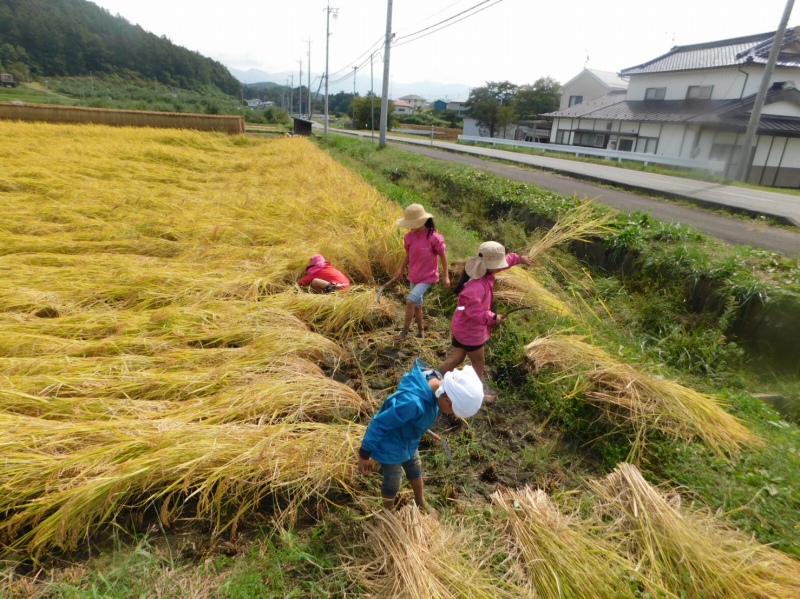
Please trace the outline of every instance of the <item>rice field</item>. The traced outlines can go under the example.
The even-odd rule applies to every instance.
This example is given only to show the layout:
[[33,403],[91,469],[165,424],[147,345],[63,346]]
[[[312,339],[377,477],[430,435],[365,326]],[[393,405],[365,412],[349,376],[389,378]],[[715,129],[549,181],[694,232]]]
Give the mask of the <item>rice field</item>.
[[[339,341],[392,320],[393,304],[375,302],[374,283],[400,261],[394,208],[372,188],[302,139],[255,143],[241,137],[182,131],[6,123],[0,129],[0,417],[3,436],[0,446],[2,498],[0,540],[10,550],[40,555],[53,548],[72,550],[86,537],[131,513],[153,512],[164,525],[184,517],[209,521],[218,532],[233,527],[269,496],[281,499],[279,518],[292,519],[301,503],[335,489],[345,493],[353,483],[352,453],[363,429],[352,423],[375,410],[372,401],[325,375],[321,367],[344,356]],[[299,291],[295,283],[312,253],[323,253],[360,285],[344,295],[313,295]]]
[[[407,506],[395,512],[377,512],[377,485],[357,477],[354,455],[376,402],[368,386],[332,376],[345,361],[363,374],[360,355],[396,317],[396,301],[376,302],[377,285],[391,277],[402,258],[401,231],[394,225],[400,208],[304,139],[253,140],[211,133],[4,122],[0,132],[0,559],[45,560],[48,555],[80,553],[92,539],[115,529],[136,535],[138,526],[196,526],[215,538],[247,527],[254,515],[265,516],[283,534],[314,507],[318,517],[340,500],[352,527],[341,535],[341,546],[331,546],[350,585],[344,594],[389,597],[544,597],[793,597],[799,593],[797,562],[736,532],[720,518],[681,503],[678,492],[654,487],[629,463],[564,495],[528,486],[460,497],[441,518]],[[699,439],[725,460],[760,442],[714,398],[637,371],[577,337],[553,334],[524,348],[531,363],[579,379],[586,399],[632,430],[639,449],[651,430],[686,440]],[[586,310],[545,273],[548,250],[604,231],[606,220],[586,222],[580,208],[526,250],[538,268],[504,272],[498,277],[497,300],[571,322]],[[322,253],[355,282],[347,293],[309,294],[295,284],[313,253]],[[691,529],[701,530],[706,540],[692,545]]]

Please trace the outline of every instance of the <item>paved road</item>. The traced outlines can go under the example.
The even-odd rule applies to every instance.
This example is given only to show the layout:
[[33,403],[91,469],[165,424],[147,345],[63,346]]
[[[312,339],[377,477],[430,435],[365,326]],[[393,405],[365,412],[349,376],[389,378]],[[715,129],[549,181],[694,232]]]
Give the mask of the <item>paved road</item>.
[[684,206],[642,195],[616,190],[552,173],[495,162],[477,157],[414,144],[392,142],[391,145],[436,159],[470,165],[507,178],[534,184],[542,188],[568,195],[576,195],[581,198],[592,199],[626,212],[640,211],[645,212],[660,220],[690,224],[709,235],[732,244],[747,244],[772,251],[778,251],[790,256],[800,255],[800,233],[764,225],[755,221],[737,219],[698,208]]

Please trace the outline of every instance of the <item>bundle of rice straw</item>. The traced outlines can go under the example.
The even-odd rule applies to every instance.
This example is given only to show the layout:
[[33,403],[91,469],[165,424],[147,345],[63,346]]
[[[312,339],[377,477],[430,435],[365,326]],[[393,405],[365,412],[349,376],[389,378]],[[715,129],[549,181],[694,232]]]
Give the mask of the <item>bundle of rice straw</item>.
[[597,215],[595,205],[591,202],[583,202],[574,208],[561,215],[555,225],[528,249],[527,255],[533,263],[537,263],[551,248],[574,241],[586,241],[609,230],[608,222],[613,215],[609,213],[601,216]]
[[601,514],[610,523],[608,532],[620,541],[641,573],[682,597],[701,597],[711,599],[787,599],[800,597],[800,562],[776,550],[761,544],[737,531],[707,512],[681,507],[680,496],[675,493],[663,493],[648,483],[634,465],[622,463],[603,480],[593,482],[592,487],[602,500]]
[[526,487],[521,490],[496,491],[491,497],[493,503],[505,511],[507,533],[512,540],[514,550],[522,556],[528,575],[530,587],[535,597],[574,599],[597,598],[612,599],[641,596],[640,592],[645,590],[657,596],[663,596],[663,590],[635,572],[633,564],[619,554],[611,543],[588,532],[587,526],[577,515],[565,516],[553,504],[544,491]]
[[639,372],[631,366],[614,361],[607,353],[585,343],[579,338],[554,336],[537,339],[526,347],[526,355],[536,367],[553,366],[574,375],[583,374],[588,377],[590,386],[585,395],[586,400],[602,409],[611,420],[622,420],[630,424],[635,432],[634,451],[638,451],[644,443],[648,429],[652,428],[668,435],[688,440],[699,438],[721,458],[736,456],[742,447],[759,445],[762,441],[736,418],[723,409],[719,399],[683,386],[676,382]]
[[364,544],[368,554],[352,558],[348,571],[350,576],[363,586],[373,597],[401,597],[411,599],[498,599],[530,596],[523,588],[496,574],[493,565],[500,561],[498,549],[484,543],[464,529],[453,528],[441,523],[434,516],[421,514],[416,506],[409,505],[396,512],[383,511],[375,515],[375,522],[367,525]]
[[546,289],[534,276],[531,272],[520,269],[512,269],[498,274],[495,292],[495,298],[513,305],[533,307],[540,311],[551,313],[558,316],[564,316],[569,315],[571,311],[567,305],[555,295]]

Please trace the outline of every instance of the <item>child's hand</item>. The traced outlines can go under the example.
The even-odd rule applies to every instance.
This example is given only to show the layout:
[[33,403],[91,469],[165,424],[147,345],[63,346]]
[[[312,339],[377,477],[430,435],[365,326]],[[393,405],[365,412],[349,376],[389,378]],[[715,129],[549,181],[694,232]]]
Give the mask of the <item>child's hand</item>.
[[450,286],[450,280],[449,275],[445,274],[443,279],[443,283],[445,288],[449,288]]
[[520,256],[520,260],[522,264],[526,265],[530,265],[532,262],[532,260],[527,256]]
[[357,462],[358,469],[361,473],[366,475],[371,472],[371,465],[369,459],[364,459],[359,456]]
[[508,314],[497,314],[496,322],[497,324],[498,325],[502,324],[507,318]]
[[399,269],[395,274],[393,278],[396,279],[401,279],[403,274],[403,269]]

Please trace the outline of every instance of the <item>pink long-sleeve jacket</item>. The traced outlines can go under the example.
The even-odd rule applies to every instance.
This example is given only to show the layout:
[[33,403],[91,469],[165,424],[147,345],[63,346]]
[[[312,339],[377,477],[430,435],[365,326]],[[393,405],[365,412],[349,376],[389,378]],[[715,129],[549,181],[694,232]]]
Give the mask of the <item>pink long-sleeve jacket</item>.
[[[468,280],[458,297],[458,303],[451,321],[451,331],[454,338],[464,345],[475,346],[484,344],[490,336],[493,328],[497,322],[497,315],[492,309],[495,274],[487,274],[480,278]],[[499,270],[504,270],[521,263],[521,257],[515,253],[510,253],[505,256],[509,266]]]

